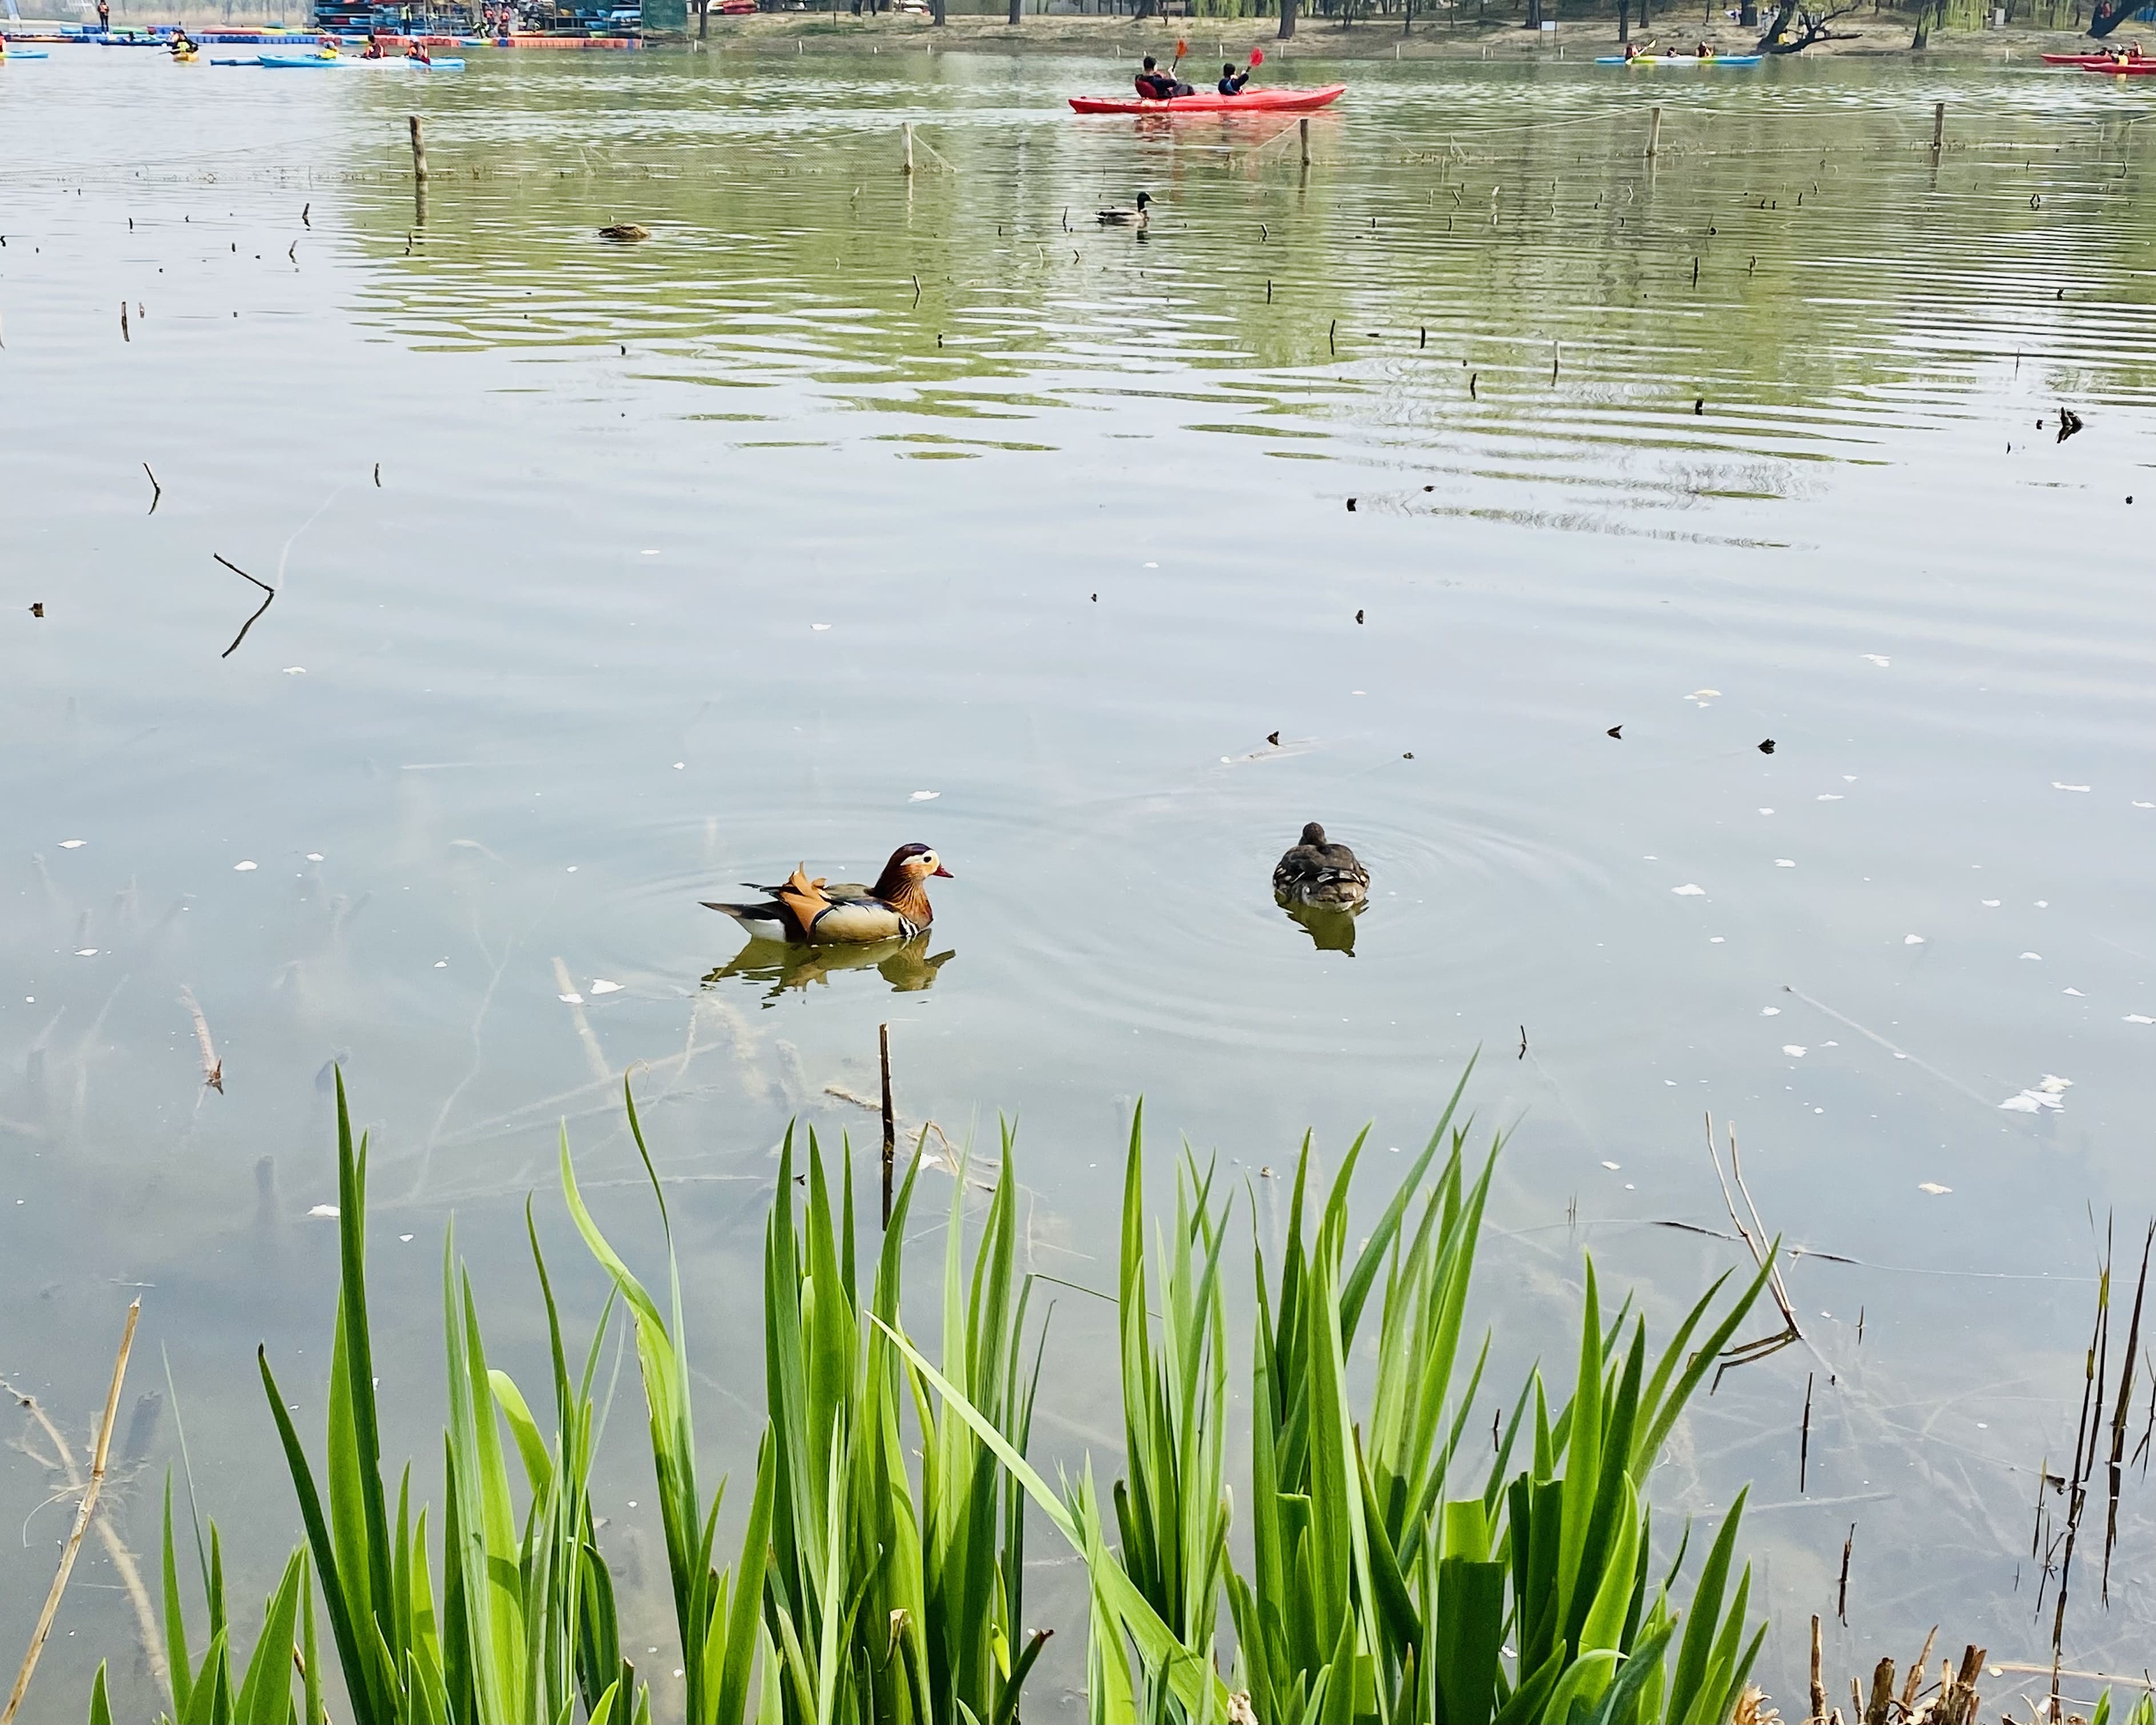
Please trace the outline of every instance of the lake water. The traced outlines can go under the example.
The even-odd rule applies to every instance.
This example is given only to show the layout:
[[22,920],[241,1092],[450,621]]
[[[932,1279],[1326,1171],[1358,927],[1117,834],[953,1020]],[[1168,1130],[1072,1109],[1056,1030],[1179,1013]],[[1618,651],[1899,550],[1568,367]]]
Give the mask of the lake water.
[[[1788,1273],[1808,1337],[1702,1400],[1655,1482],[1658,1506],[1707,1512],[1755,1481],[1750,1544],[1775,1628],[1761,1676],[1792,1713],[1812,1611],[1846,1667],[1940,1639],[2042,1657],[2029,1535],[2038,1463],[2069,1448],[2102,1219],[2156,1206],[2147,1122],[2156,1115],[2156,616],[2144,516],[2156,511],[2156,249],[2146,90],[2034,68],[1786,64],[1755,73],[1358,64],[1301,172],[1293,121],[1075,120],[1061,97],[1122,85],[1120,63],[934,56],[494,55],[453,75],[272,74],[63,49],[0,77],[0,1370],[79,1431],[95,1409],[126,1299],[146,1299],[130,1390],[177,1389],[200,1494],[257,1600],[296,1526],[249,1355],[264,1338],[317,1434],[334,1281],[331,1060],[374,1134],[374,1311],[402,1457],[437,1443],[439,1245],[453,1211],[497,1353],[530,1382],[540,1361],[521,1209],[533,1188],[558,1287],[588,1324],[602,1292],[552,1189],[562,1119],[608,1227],[654,1274],[656,1236],[619,1117],[627,1066],[675,1197],[711,1468],[742,1473],[761,1396],[755,1283],[773,1145],[793,1116],[872,1152],[878,1024],[890,1023],[901,1119],[984,1141],[1014,1116],[1035,1269],[1110,1286],[1121,1139],[1142,1095],[1162,1181],[1179,1134],[1261,1193],[1309,1126],[1327,1157],[1374,1120],[1373,1203],[1391,1145],[1418,1145],[1469,1057],[1480,1130],[1511,1129],[1481,1291],[1506,1388],[1573,1322],[1581,1250],[1664,1327],[1738,1249],[1658,1221],[1727,1230],[1702,1118],[1735,1122],[1766,1225],[1817,1253]],[[735,968],[738,930],[697,903],[792,869],[855,879],[913,839],[943,853],[932,938],[885,969]],[[1060,1304],[1038,1455],[1114,1466],[1106,1308]],[[1374,884],[1350,952],[1322,948],[1270,898],[1273,859],[1314,818],[1363,855]],[[106,1651],[138,1714],[153,1705],[121,1594],[93,1543],[38,1680],[57,1712]],[[67,1520],[41,1467],[8,1455],[0,1647],[24,1640]],[[598,1489],[626,1590],[658,1630],[665,1576],[629,1383]],[[2151,1638],[2150,1522],[2129,1494],[2109,1614],[2078,1589],[2067,1661],[2138,1671]],[[1041,1534],[1041,1618],[1061,1623],[1028,1712],[1082,1717],[1075,1578]],[[154,1554],[156,1483],[177,1452],[171,1397],[129,1444],[129,1536]],[[424,114],[434,177],[415,219],[404,117]],[[1143,188],[1159,202],[1143,234],[1092,220]],[[187,990],[223,1060],[224,1094],[207,1093]],[[1816,1383],[1805,1494],[1796,1458],[1807,1374]],[[1830,1620],[1850,1526],[1849,1630]]]

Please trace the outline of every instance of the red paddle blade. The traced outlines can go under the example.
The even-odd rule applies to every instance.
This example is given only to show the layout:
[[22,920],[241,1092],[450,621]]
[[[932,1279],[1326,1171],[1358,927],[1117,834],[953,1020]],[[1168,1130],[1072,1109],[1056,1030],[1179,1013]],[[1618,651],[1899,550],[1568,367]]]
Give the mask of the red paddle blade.
[[1253,49],[1248,64],[1253,68],[1264,64],[1265,56],[1262,49]]
[[1188,50],[1187,40],[1178,39],[1175,51],[1175,59],[1178,60],[1187,54]]

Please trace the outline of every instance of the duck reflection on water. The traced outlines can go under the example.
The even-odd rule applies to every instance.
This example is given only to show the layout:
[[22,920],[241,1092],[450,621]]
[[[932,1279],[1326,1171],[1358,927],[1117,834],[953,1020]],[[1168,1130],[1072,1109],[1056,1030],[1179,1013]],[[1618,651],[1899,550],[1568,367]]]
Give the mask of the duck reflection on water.
[[929,934],[925,932],[911,938],[866,944],[803,946],[759,939],[752,940],[726,963],[707,973],[701,981],[708,988],[735,978],[752,984],[768,984],[762,1000],[767,1008],[778,1001],[789,988],[805,992],[812,983],[828,983],[834,973],[874,968],[896,993],[919,992],[932,987],[941,968],[956,956],[954,948],[931,955]]
[[1277,901],[1287,917],[1306,931],[1318,951],[1337,951],[1353,957],[1358,918],[1366,906],[1358,901],[1352,909],[1301,904],[1282,896]]

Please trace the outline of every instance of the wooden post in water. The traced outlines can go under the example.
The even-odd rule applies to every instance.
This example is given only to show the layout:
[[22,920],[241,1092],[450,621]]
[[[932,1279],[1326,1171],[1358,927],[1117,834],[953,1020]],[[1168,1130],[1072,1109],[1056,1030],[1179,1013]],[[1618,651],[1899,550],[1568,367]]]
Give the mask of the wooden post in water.
[[413,115],[408,120],[410,142],[413,157],[415,183],[424,184],[429,177],[421,118]]
[[881,1212],[883,1226],[888,1229],[891,1216],[895,1157],[895,1117],[890,1060],[888,1023],[879,1025],[879,1046],[881,1085]]
[[1310,122],[1306,116],[1299,120],[1301,166],[1307,169],[1312,161],[1310,146]]
[[905,159],[904,173],[910,177],[915,172],[913,149],[913,134],[911,122],[906,122],[904,126]]
[[1934,104],[1934,127],[1931,147],[1932,154],[1936,160],[1943,148],[1946,104],[1942,100]]
[[1652,160],[1658,156],[1662,115],[1662,109],[1658,105],[1650,107],[1648,139],[1645,153],[1647,158]]

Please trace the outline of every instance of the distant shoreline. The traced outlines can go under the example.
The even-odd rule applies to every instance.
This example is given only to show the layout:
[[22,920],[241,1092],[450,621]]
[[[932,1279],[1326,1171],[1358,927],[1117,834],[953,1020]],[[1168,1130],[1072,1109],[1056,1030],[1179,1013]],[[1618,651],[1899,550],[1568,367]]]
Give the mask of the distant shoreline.
[[[1127,59],[1170,51],[1178,38],[1188,41],[1191,60],[1204,67],[1219,57],[1242,60],[1255,46],[1266,55],[1265,82],[1289,82],[1283,70],[1292,61],[1437,60],[1573,63],[1620,51],[1614,17],[1564,21],[1553,34],[1527,32],[1515,18],[1453,23],[1419,19],[1404,34],[1397,21],[1371,18],[1343,30],[1335,20],[1304,18],[1293,40],[1279,41],[1274,18],[1026,17],[1014,28],[1001,15],[952,14],[941,28],[923,18],[806,12],[710,19],[709,51],[760,53],[945,52]],[[1934,61],[2030,63],[2043,52],[2093,51],[2092,39],[2070,29],[2009,28],[1933,33],[1928,49],[1912,49],[1914,16],[1892,12],[1854,17],[1856,39],[1818,44],[1792,59],[1902,57]],[[1697,17],[1671,10],[1633,33],[1635,40],[1655,39],[1664,51],[1688,52],[1702,39],[1723,55],[1751,52],[1763,28],[1702,23]]]

